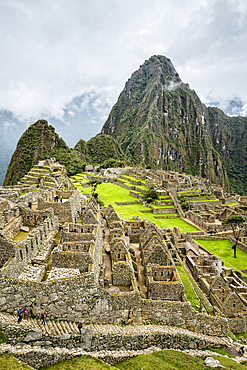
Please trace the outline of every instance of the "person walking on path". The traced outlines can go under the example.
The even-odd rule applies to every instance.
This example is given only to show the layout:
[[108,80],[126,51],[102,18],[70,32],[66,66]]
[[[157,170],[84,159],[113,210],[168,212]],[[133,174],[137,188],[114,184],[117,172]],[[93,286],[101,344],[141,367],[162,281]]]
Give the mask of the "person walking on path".
[[79,320],[78,327],[78,329],[81,336],[81,334],[82,324]]
[[41,326],[43,323],[44,327],[46,325],[45,322],[45,318],[44,311],[41,315],[41,321],[42,319]]
[[18,324],[19,322],[20,309],[18,308],[17,310],[17,314]]
[[28,319],[27,318],[27,310],[25,306],[23,309],[24,316],[24,320]]
[[60,195],[60,201],[62,204],[62,199],[63,199],[62,195]]
[[22,320],[21,309],[19,309],[20,313],[19,311],[18,322],[19,323],[21,323]]

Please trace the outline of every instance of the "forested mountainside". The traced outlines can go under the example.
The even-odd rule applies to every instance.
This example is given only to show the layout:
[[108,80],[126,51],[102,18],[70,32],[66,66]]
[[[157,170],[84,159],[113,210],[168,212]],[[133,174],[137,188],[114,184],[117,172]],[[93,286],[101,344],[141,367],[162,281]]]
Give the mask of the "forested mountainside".
[[242,194],[246,192],[247,184],[247,160],[246,151],[247,117],[229,117],[218,108],[206,107],[200,100],[195,91],[191,90],[188,84],[183,83],[170,60],[163,56],[152,56],[135,72],[127,82],[102,129],[102,133],[111,135],[119,142],[128,162],[132,164],[148,166],[155,168],[182,171],[191,174],[204,176],[216,183],[223,184],[228,188]]
[[41,159],[55,156],[60,163],[65,165],[68,173],[72,174],[83,169],[86,163],[98,165],[125,162],[130,165],[144,166],[156,169],[174,170],[194,175],[198,175],[209,178],[211,182],[222,184],[229,190],[242,194],[247,193],[247,117],[229,117],[216,107],[207,107],[200,100],[195,91],[190,89],[189,85],[182,82],[171,61],[164,56],[153,56],[136,70],[127,82],[102,129],[101,133],[87,141],[79,140],[74,149],[69,149],[65,142],[55,133],[55,129],[43,120],[39,120],[28,128],[21,137],[9,165],[5,179],[4,185],[15,184],[23,176]]
[[12,157],[5,176],[4,185],[11,185],[15,184],[40,160],[52,157],[56,158],[58,162],[65,166],[68,173],[70,175],[83,171],[86,163],[98,165],[108,161],[111,163],[115,161],[120,164],[124,159],[124,155],[119,145],[112,136],[100,134],[86,142],[82,139],[77,143],[74,149],[70,149],[66,144],[63,139],[59,137],[54,128],[44,120],[40,120],[30,126],[23,134],[19,140],[15,151]]

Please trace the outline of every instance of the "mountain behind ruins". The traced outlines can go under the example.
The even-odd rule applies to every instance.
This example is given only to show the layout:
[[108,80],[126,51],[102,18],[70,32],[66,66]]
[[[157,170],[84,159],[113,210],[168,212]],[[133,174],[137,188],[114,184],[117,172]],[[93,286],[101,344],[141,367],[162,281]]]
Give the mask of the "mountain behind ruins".
[[[65,143],[55,132],[54,128],[45,121],[39,121],[29,127],[22,136],[13,155],[6,174],[4,185],[15,184],[40,159],[56,156],[60,163],[64,164],[71,174],[87,164],[102,164],[110,160],[123,161],[129,165],[135,165],[157,169],[174,170],[208,178],[212,182],[224,185],[226,189],[242,194],[246,194],[247,180],[247,117],[230,117],[216,107],[207,107],[200,100],[195,91],[191,90],[188,84],[183,83],[170,60],[163,56],[153,56],[136,70],[127,82],[102,129],[101,133],[87,142],[79,140],[74,149],[69,149]],[[34,141],[32,130],[36,132]],[[42,134],[44,127],[47,132]]]

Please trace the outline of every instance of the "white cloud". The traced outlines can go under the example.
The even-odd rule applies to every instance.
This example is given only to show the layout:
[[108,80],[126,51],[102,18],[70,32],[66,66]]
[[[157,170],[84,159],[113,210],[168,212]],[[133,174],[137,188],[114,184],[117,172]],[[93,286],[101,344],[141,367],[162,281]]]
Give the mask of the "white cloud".
[[[22,120],[34,121],[42,116],[58,119],[65,123],[76,117],[81,110],[85,113],[97,112],[97,119],[93,113],[92,122],[96,121],[95,127],[98,131],[128,78],[145,60],[154,54],[163,54],[171,59],[184,82],[188,82],[205,102],[216,101],[223,106],[237,97],[247,106],[247,91],[243,82],[247,74],[246,58],[247,54],[247,5],[245,0],[98,0],[74,0],[68,1],[50,0],[0,0],[0,46],[1,50],[0,67],[0,108],[11,111]],[[76,97],[80,97],[80,105],[74,103]],[[246,108],[241,111],[246,115]]]

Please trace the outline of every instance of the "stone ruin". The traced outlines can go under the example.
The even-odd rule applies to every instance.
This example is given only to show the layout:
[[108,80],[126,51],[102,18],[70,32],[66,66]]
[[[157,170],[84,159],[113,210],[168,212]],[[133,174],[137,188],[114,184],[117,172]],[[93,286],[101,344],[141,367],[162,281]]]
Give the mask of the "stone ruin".
[[[215,309],[216,313],[225,314],[229,319],[230,327],[237,332],[241,329],[235,325],[235,318],[241,313],[241,318],[245,317],[245,307],[246,291],[233,272],[221,265],[217,256],[204,255],[198,246],[186,247],[188,241],[192,243],[192,237],[181,233],[177,227],[173,232],[158,227],[143,220],[123,221],[111,205],[101,210],[94,198],[82,202],[78,191],[54,189],[46,191],[42,190],[28,195],[31,199],[32,209],[26,207],[27,203],[20,202],[14,207],[4,200],[0,204],[0,246],[1,250],[0,289],[0,310],[13,313],[17,306],[26,306],[38,317],[43,310],[50,319],[61,319],[86,322],[119,323],[139,323],[152,320],[157,316],[159,321],[190,327],[191,321],[195,320],[195,330],[206,333],[211,333],[213,327],[219,336],[225,332],[225,319],[219,316],[213,317],[199,313],[192,309],[186,298],[183,285],[176,268],[184,260],[204,293]],[[171,172],[132,169],[125,172],[147,182],[167,185],[165,192],[171,189],[182,190],[205,187],[205,180]],[[200,214],[202,221],[207,224],[228,216],[230,210],[228,206],[220,210],[203,204],[197,209],[193,209],[194,219]],[[14,240],[21,230],[26,228],[28,234],[26,240],[19,242]],[[62,196],[62,201],[54,202],[55,195]],[[108,271],[105,265],[109,262]]]

